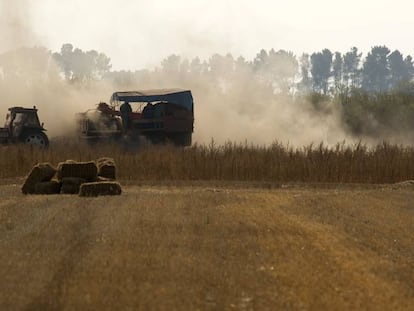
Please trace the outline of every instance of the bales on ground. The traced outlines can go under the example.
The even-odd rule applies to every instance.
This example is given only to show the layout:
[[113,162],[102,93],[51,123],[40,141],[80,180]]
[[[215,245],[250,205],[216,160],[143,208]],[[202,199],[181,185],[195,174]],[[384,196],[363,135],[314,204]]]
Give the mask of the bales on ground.
[[104,157],[97,160],[98,176],[112,180],[116,180],[116,170],[115,161],[111,158]]
[[35,184],[34,191],[35,194],[59,194],[61,190],[61,184],[59,181],[55,180],[51,180],[51,181],[40,182]]
[[118,182],[110,181],[106,181],[104,182],[97,182],[85,183],[81,185],[79,195],[89,197],[93,196],[106,195],[120,195],[122,192],[121,186]]
[[51,180],[53,178],[57,171],[55,167],[54,167],[49,163],[40,163],[36,165],[35,165],[29,173],[25,180],[25,181],[22,187],[22,192],[25,194],[32,194],[36,193],[35,190],[36,184],[43,182],[47,182]]
[[[59,163],[56,169],[49,163],[40,163],[35,165],[27,177],[22,187],[23,194],[78,194],[82,196],[119,195],[122,193],[121,185],[115,181],[116,177],[116,166],[113,158],[101,158],[96,161],[82,162],[78,162],[71,160]],[[51,180],[56,176],[57,180]]]
[[81,184],[82,184],[88,181],[84,179],[76,177],[63,177],[61,181],[62,184],[61,189],[61,193],[64,194],[78,194]]
[[84,162],[76,162],[72,160],[62,162],[58,164],[57,172],[57,176],[59,180],[69,177],[70,178],[80,178],[84,179],[89,182],[96,181],[98,173],[97,165],[94,161]]

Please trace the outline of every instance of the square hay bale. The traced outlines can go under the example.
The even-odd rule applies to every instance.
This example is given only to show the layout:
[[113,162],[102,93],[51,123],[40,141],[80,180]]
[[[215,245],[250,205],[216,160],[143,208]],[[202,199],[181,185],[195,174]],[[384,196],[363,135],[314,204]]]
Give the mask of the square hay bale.
[[92,197],[94,197],[104,195],[120,195],[122,192],[121,185],[117,182],[111,181],[109,182],[99,182],[85,183],[81,185],[80,189],[79,196]]
[[35,165],[29,173],[26,178],[21,190],[22,190],[22,193],[26,194],[30,194],[35,193],[35,186],[37,183],[50,181],[53,178],[56,173],[56,168],[54,167],[49,163],[40,163],[36,165]]
[[53,194],[59,194],[61,190],[61,183],[56,180],[52,180],[50,181],[36,183],[34,193],[37,194],[42,194],[46,195]]
[[86,179],[74,177],[64,177],[63,179],[62,177],[62,182],[60,194],[78,194],[80,189],[81,184],[87,182]]
[[97,160],[98,176],[114,180],[116,179],[116,170],[115,161],[111,158],[110,158],[104,157],[106,158],[101,158]]
[[57,176],[59,180],[61,180],[68,177],[73,178],[80,178],[84,179],[89,182],[94,182],[97,178],[97,167],[95,161],[83,162],[77,162],[70,160],[63,162],[59,163],[57,171]]

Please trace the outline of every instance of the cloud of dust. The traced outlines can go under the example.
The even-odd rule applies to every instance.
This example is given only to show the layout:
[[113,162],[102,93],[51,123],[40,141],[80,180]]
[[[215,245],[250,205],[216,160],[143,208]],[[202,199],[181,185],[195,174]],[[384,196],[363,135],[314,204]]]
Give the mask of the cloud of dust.
[[306,99],[295,99],[288,95],[274,94],[272,89],[265,88],[254,80],[251,72],[239,73],[231,76],[228,81],[231,85],[223,89],[219,87],[215,81],[200,78],[175,76],[165,73],[158,74],[157,79],[149,79],[141,81],[141,88],[177,87],[191,89],[194,100],[195,119],[193,141],[202,144],[209,144],[213,138],[218,145],[228,141],[260,145],[266,145],[276,142],[297,146],[323,142],[328,145],[334,145],[340,142],[354,143],[356,139],[349,135],[342,123],[340,110],[336,107],[326,106],[323,112],[316,111]]
[[[126,86],[122,89],[145,89],[178,87],[192,89],[195,105],[195,127],[193,141],[202,144],[208,144],[212,139],[219,144],[229,141],[257,144],[269,144],[276,141],[296,146],[322,142],[332,145],[345,140],[349,142],[354,141],[346,132],[341,124],[340,111],[331,107],[327,113],[316,112],[307,101],[294,100],[288,95],[277,95],[252,82],[252,77],[247,74],[231,77],[230,81],[233,86],[225,90],[216,87],[216,84],[209,81],[185,78],[161,72],[159,75],[153,73],[152,79],[139,81],[134,85]],[[94,108],[99,101],[107,101],[112,93],[120,88],[108,82],[101,81],[82,86],[65,82],[49,51],[44,48],[21,48],[0,55],[0,67],[6,79],[0,79],[0,89],[2,96],[0,110],[4,118],[8,106],[38,107],[40,120],[44,123],[50,137],[73,135],[76,129],[75,114]]]
[[[324,142],[330,146],[342,141],[351,142],[356,140],[347,133],[343,125],[338,108],[331,107],[324,113],[317,112],[306,100],[295,100],[286,95],[278,95],[254,83],[250,72],[234,75],[229,79],[231,86],[227,88],[221,88],[207,80],[161,74],[147,81],[140,81],[135,85],[130,85],[124,89],[169,88],[176,87],[192,89],[195,105],[195,127],[193,141],[202,144],[207,144],[213,139],[220,144],[227,141],[238,142],[246,142],[259,145],[268,144],[276,141],[294,146],[302,146],[307,144]],[[28,0],[12,1],[0,0],[0,37],[5,38],[0,51],[0,91],[2,95],[0,102],[0,112],[3,119],[10,106],[38,107],[41,121],[45,124],[49,137],[64,136],[74,133],[76,126],[74,117],[76,113],[91,109],[100,101],[107,101],[110,95],[119,88],[108,82],[91,83],[81,87],[75,84],[69,84],[63,80],[58,68],[47,49],[42,47],[32,48],[40,43],[31,30]]]
[[2,41],[0,48],[0,126],[3,125],[8,108],[15,106],[29,107],[36,106],[39,110],[39,116],[45,127],[49,137],[61,136],[73,133],[75,129],[75,114],[96,107],[93,105],[101,100],[107,100],[112,90],[111,86],[102,83],[98,85],[92,84],[87,87],[79,87],[75,85],[71,85],[62,80],[61,74],[48,49],[42,47],[42,42],[32,29],[31,8],[32,4],[30,0],[0,0],[0,37]]
[[91,83],[90,85],[81,87],[77,85],[72,85],[64,81],[59,70],[50,53],[46,48],[21,48],[0,54],[0,91],[1,95],[0,104],[0,111],[1,117],[4,120],[8,108],[16,106],[27,107],[31,107],[35,106],[39,109],[38,113],[41,122],[43,122],[49,137],[63,136],[72,135],[76,129],[75,116],[76,113],[95,108],[95,104],[102,100],[107,100],[112,89],[104,84],[97,84]]
[[6,0],[0,0],[0,37],[2,41],[0,47],[0,53],[20,47],[25,46],[32,46],[40,43],[38,37],[33,32],[31,28],[31,20],[29,7],[30,3],[30,0],[16,0],[12,1]]
[[[340,114],[338,110],[333,109],[327,114],[317,114],[306,101],[293,101],[289,96],[271,96],[264,99],[259,90],[247,93],[242,90],[233,96],[220,98],[216,95],[214,100],[209,100],[209,95],[199,94],[195,89],[196,107],[196,126],[195,137],[197,141],[207,142],[213,138],[219,143],[225,142],[226,140],[256,144],[270,144],[276,141],[286,144],[297,146],[323,142],[329,146],[345,140],[349,142],[354,141],[346,132],[341,124]],[[239,105],[243,101],[247,107],[241,112]]]

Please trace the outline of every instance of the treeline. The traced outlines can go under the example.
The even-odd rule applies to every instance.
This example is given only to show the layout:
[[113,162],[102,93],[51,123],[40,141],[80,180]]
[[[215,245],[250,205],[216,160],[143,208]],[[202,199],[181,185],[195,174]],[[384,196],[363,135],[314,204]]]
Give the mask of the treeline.
[[344,54],[326,49],[319,52],[297,56],[291,52],[283,50],[262,50],[251,60],[229,54],[224,55],[216,54],[205,60],[199,58],[187,59],[177,55],[171,55],[164,59],[156,68],[131,71],[112,71],[111,59],[103,53],[92,50],[84,51],[69,44],[64,44],[60,51],[53,53],[44,48],[25,48],[0,54],[0,90],[5,92],[10,89],[10,81],[16,82],[22,87],[52,79],[67,83],[75,87],[104,83],[116,89],[136,89],[178,86],[198,90],[204,94],[218,94],[213,100],[237,101],[237,106],[233,105],[239,114],[255,112],[255,107],[270,105],[275,98],[282,98],[286,105],[302,102],[309,106],[303,106],[304,110],[311,108],[315,112],[322,115],[332,113],[332,109],[339,111],[344,126],[348,131],[356,136],[378,137],[390,132],[395,136],[403,135],[410,138],[414,131],[414,67],[412,57],[396,50],[392,51],[385,46],[374,46],[364,57],[355,46]]
[[[291,52],[283,50],[276,51],[272,49],[269,51],[261,50],[252,61],[248,61],[242,57],[234,58],[231,54],[223,55],[215,54],[207,60],[202,61],[197,57],[191,60],[185,59],[177,55],[171,55],[162,61],[159,67],[155,71],[161,71],[167,74],[184,76],[189,75],[208,75],[214,78],[223,79],[242,73],[249,73],[252,79],[257,79],[273,88],[274,92],[298,93],[305,94],[312,92],[328,95],[337,95],[355,89],[361,89],[370,93],[382,93],[398,89],[406,89],[414,77],[414,69],[413,58],[409,55],[405,56],[398,50],[392,51],[385,46],[374,46],[364,58],[355,46],[343,54],[326,49],[310,54],[303,54],[298,58]],[[111,71],[111,59],[104,54],[93,50],[85,52],[68,44],[64,44],[59,52],[53,53],[53,57],[59,65],[67,80],[73,82],[81,82],[92,79],[112,79],[119,84],[133,82],[135,75],[139,79],[141,71]]]

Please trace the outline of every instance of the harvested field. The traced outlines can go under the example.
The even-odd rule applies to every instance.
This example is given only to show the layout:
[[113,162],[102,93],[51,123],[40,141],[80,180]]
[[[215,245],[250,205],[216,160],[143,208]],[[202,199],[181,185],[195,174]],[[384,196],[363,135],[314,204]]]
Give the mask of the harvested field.
[[9,310],[234,310],[410,310],[414,304],[414,186],[410,182],[389,186],[334,185],[292,185],[266,189],[246,184],[199,182],[195,184],[181,181],[180,186],[125,183],[122,196],[87,198],[60,195],[44,196],[25,196],[20,193],[21,180],[0,182],[0,288],[0,309]]

